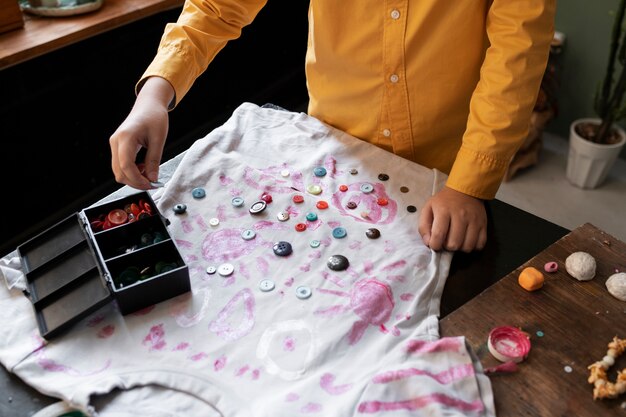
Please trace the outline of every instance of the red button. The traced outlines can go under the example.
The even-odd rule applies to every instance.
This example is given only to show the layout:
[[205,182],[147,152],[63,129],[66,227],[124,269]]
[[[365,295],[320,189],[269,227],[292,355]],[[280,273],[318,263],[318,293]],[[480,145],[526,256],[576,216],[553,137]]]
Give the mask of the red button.
[[386,198],[382,198],[382,197],[377,199],[377,204],[381,206],[386,206],[388,204],[388,200]]
[[347,191],[348,190],[348,186],[347,185],[343,185],[343,184],[339,186],[339,190],[343,192]]
[[295,203],[300,203],[304,202],[304,197],[301,195],[297,194],[292,197],[292,201]]
[[115,209],[108,213],[107,220],[113,225],[120,225],[126,223],[128,219],[128,215],[124,210],[120,209]]
[[305,231],[307,227],[306,224],[302,223],[299,223],[295,225],[295,230],[299,232],[301,232]]
[[271,203],[273,200],[272,196],[270,194],[264,193],[263,193],[261,197],[261,200],[265,201],[267,203]]
[[319,209],[327,209],[329,206],[327,202],[322,200],[316,203],[316,207]]

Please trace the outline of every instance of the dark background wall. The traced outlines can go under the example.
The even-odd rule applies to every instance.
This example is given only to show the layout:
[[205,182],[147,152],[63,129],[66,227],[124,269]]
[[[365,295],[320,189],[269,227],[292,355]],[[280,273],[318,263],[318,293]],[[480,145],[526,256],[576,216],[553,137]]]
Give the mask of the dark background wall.
[[[0,216],[0,256],[7,254],[21,243],[66,217],[88,206],[119,188],[111,171],[108,139],[130,111],[134,100],[134,86],[154,55],[166,23],[175,21],[181,10],[177,8],[136,22],[40,57],[0,71],[0,139],[2,146],[0,177],[4,183]],[[170,113],[170,128],[163,158],[164,162],[189,147],[194,142],[224,122],[243,101],[259,104],[272,103],[291,110],[302,110],[307,102],[304,68],[306,46],[308,1],[270,1],[251,26],[245,27],[241,38],[229,43],[201,77],[177,108]]]

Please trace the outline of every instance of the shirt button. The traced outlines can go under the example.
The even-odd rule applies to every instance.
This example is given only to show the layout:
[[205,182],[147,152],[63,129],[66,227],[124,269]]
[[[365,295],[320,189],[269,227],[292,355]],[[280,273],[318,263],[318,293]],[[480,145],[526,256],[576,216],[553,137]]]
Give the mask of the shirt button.
[[306,219],[309,221],[314,221],[318,219],[318,215],[317,217],[316,213],[310,212],[306,214]]
[[385,137],[390,137],[391,135],[391,131],[388,129],[384,129],[383,132],[382,132]]
[[210,266],[206,268],[206,273],[210,275],[215,274],[217,272],[217,268],[213,266]]
[[290,171],[286,169],[284,169],[280,171],[280,175],[283,177],[289,177],[290,175]]
[[350,209],[354,209],[358,206],[357,205],[355,202],[351,201],[349,201],[346,205],[347,208]]
[[307,227],[305,223],[299,223],[295,225],[295,229],[296,231],[301,232],[305,231]]
[[343,192],[346,192],[348,190],[348,186],[344,184],[343,184],[339,186],[339,190]]
[[322,190],[321,186],[314,184],[312,185],[307,186],[307,192],[311,193],[309,194],[317,195],[321,194]]
[[321,241],[316,239],[315,240],[311,240],[310,245],[312,248],[316,248],[320,246],[321,245]]
[[186,212],[187,207],[185,204],[179,203],[180,204],[176,204],[173,209],[174,213],[178,214],[182,214]]
[[314,169],[314,175],[318,177],[322,177],[326,175],[327,172],[325,168],[323,167],[317,167],[315,168]]
[[349,265],[349,261],[348,260],[345,256],[341,255],[334,255],[328,258],[327,265],[331,270],[337,271],[341,271],[347,269]]
[[374,228],[370,228],[366,230],[366,236],[370,239],[376,239],[380,237],[380,232],[378,229]]
[[245,240],[249,240],[253,239],[256,235],[255,231],[251,229],[246,229],[241,233],[241,237]]
[[399,19],[400,15],[400,13],[397,9],[393,9],[390,14],[391,18],[395,20]]
[[268,292],[273,290],[275,288],[275,284],[272,280],[268,279],[264,279],[259,282],[259,289],[264,292]]
[[347,234],[347,232],[345,228],[341,227],[337,227],[333,229],[332,232],[333,237],[340,239],[345,237]]
[[287,256],[292,253],[292,247],[290,243],[285,241],[280,241],[276,243],[275,243],[273,247],[273,249],[274,253],[278,256]]
[[301,195],[297,194],[292,197],[292,201],[297,204],[304,202],[304,197]]
[[301,299],[307,299],[312,296],[312,292],[310,288],[306,286],[300,286],[296,288],[296,296]]
[[241,207],[244,203],[244,199],[240,197],[234,197],[231,201],[232,205],[236,207]]
[[321,200],[316,203],[316,207],[321,210],[327,209],[329,206],[327,202],[323,200]]
[[234,271],[234,267],[232,264],[226,263],[221,265],[220,265],[217,270],[218,274],[222,276],[227,276],[231,275]]
[[197,199],[200,199],[205,197],[206,195],[206,193],[204,189],[200,187],[196,188],[195,187],[192,191],[192,196]]
[[278,220],[283,222],[288,220],[290,217],[289,213],[285,211],[282,211],[277,214],[277,218]]
[[390,81],[393,83],[397,83],[399,80],[399,76],[395,74],[392,74],[390,77]]
[[372,192],[374,189],[374,187],[369,183],[363,183],[360,187],[360,189],[362,192],[367,194]]
[[257,201],[250,207],[249,212],[252,214],[257,214],[263,211],[264,211],[267,206],[267,203],[264,201]]
[[220,222],[218,218],[212,218],[209,220],[209,224],[212,226],[216,226],[219,225]]

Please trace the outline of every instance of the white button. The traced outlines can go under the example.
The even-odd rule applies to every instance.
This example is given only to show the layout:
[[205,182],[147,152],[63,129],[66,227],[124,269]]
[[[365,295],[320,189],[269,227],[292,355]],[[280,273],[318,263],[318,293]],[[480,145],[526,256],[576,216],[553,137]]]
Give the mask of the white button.
[[241,237],[245,240],[249,240],[253,239],[256,235],[255,231],[251,229],[246,229],[241,233]]
[[219,225],[220,222],[218,218],[212,218],[209,220],[209,224],[212,226],[216,226]]
[[277,219],[280,221],[286,221],[290,218],[289,213],[285,211],[282,211],[277,214]]
[[396,20],[399,19],[400,15],[400,13],[397,9],[393,9],[390,14],[392,19]]
[[275,284],[272,280],[268,279],[265,279],[259,282],[259,289],[262,291],[267,292],[271,291],[275,288]]
[[283,177],[289,177],[290,175],[290,171],[286,169],[284,169],[280,171],[280,175]]
[[384,129],[383,132],[382,132],[385,137],[390,137],[391,135],[391,131],[388,129]]
[[397,83],[399,80],[399,76],[396,74],[392,74],[390,77],[390,81],[393,83]]
[[206,273],[209,274],[213,274],[218,270],[213,266],[209,266],[208,268],[207,266]]
[[305,299],[309,298],[312,294],[312,292],[310,288],[306,286],[300,286],[296,288],[296,296],[301,299]]
[[226,263],[221,265],[220,265],[217,270],[219,275],[223,276],[227,276],[231,275],[234,271],[234,267],[232,264]]

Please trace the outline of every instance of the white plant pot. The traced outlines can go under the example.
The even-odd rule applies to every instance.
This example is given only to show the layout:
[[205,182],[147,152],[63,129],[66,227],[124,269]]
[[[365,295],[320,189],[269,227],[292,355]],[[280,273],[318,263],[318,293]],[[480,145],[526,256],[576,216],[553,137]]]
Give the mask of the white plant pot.
[[567,179],[575,186],[586,189],[592,189],[597,187],[603,183],[626,142],[626,132],[618,126],[614,126],[618,131],[621,137],[621,141],[615,144],[607,145],[594,143],[585,139],[577,134],[574,127],[579,123],[587,122],[600,123],[600,119],[596,118],[584,118],[575,120],[570,126],[569,151],[566,173]]

